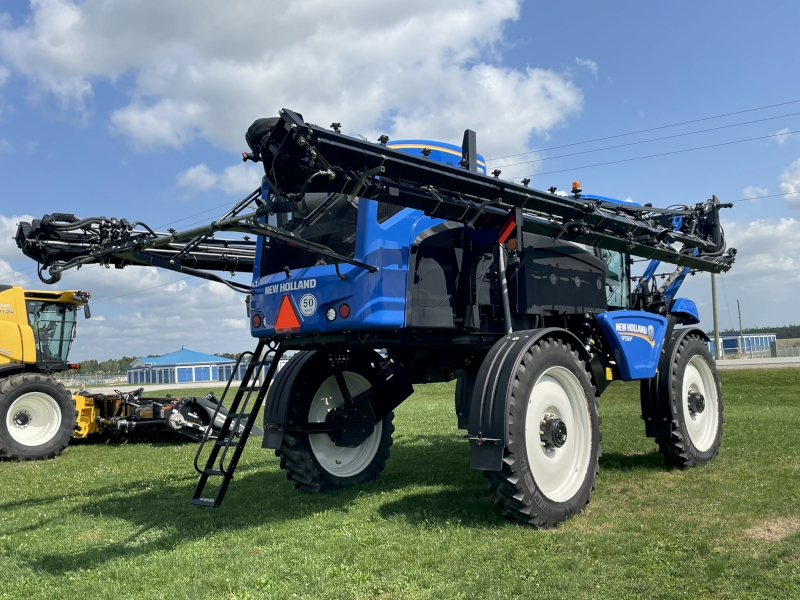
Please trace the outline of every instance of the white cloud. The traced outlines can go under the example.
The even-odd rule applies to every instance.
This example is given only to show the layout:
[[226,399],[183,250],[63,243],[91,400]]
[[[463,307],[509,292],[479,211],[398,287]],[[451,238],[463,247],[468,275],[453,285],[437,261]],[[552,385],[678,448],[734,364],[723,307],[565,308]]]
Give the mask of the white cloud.
[[[337,120],[346,132],[363,134],[372,139],[385,132],[392,137],[427,137],[458,142],[467,126],[479,132],[479,150],[487,156],[527,150],[530,135],[544,133],[581,109],[583,93],[563,74],[539,68],[516,69],[502,66],[498,49],[504,46],[503,25],[520,17],[520,0],[415,0],[384,4],[379,11],[371,0],[270,2],[259,0],[167,0],[137,4],[124,0],[38,0],[32,3],[30,19],[16,27],[0,23],[0,57],[15,71],[25,76],[36,90],[48,90],[64,108],[85,116],[90,110],[94,82],[132,74],[134,79],[130,103],[110,115],[111,127],[143,152],[161,147],[180,148],[199,136],[231,150],[242,150],[244,131],[255,118],[274,115],[283,106],[300,111],[310,121],[324,125]],[[257,34],[252,34],[253,22],[259,22]]]
[[742,190],[744,198],[748,199],[752,199],[768,195],[770,191],[766,188],[762,188],[757,186],[749,186]]
[[[736,299],[741,301],[744,326],[770,326],[797,323],[797,292],[800,287],[800,220],[782,218],[757,220],[750,222],[735,222],[723,223],[729,247],[735,247],[738,251],[736,261],[729,272],[724,274],[717,283],[718,305],[720,313],[720,326],[723,330],[736,324]],[[701,307],[702,326],[708,329],[712,327],[709,277],[704,274],[687,279],[679,295],[695,299]]]
[[111,131],[127,136],[137,150],[143,152],[160,147],[168,147],[179,149],[192,140],[203,121],[212,118],[201,105],[191,102],[177,102],[167,98],[149,107],[136,100],[128,106],[111,114]]
[[203,163],[182,172],[178,176],[176,185],[186,189],[190,192],[200,192],[208,190],[216,186],[219,181],[219,175],[213,172]]
[[7,261],[0,258],[0,285],[14,285],[27,286],[30,281],[28,274],[12,267],[12,265]]
[[263,171],[258,167],[249,163],[242,163],[240,164],[228,167],[224,170],[221,176],[219,185],[222,190],[230,194],[236,194],[252,192],[256,188],[260,187],[262,178]]
[[588,59],[583,59],[576,57],[575,61],[578,66],[584,67],[588,69],[596,80],[598,77],[598,66],[596,62],[592,60]]
[[126,355],[142,356],[167,353],[179,349],[183,345],[200,352],[240,352],[255,346],[246,325],[244,295],[235,292],[221,284],[188,279],[183,275],[148,267],[130,267],[120,270],[93,266],[77,271],[66,272],[56,287],[64,289],[84,289],[92,293],[92,318],[86,321],[81,320],[73,351],[73,358],[78,361],[90,358],[104,359]]
[[800,158],[792,163],[780,176],[780,188],[782,193],[791,194],[784,197],[791,208],[800,208]]
[[228,318],[221,321],[224,326],[231,329],[242,330],[248,330],[248,322],[246,318],[236,319],[232,319]]
[[773,138],[779,145],[783,145],[791,136],[787,134],[789,134],[791,130],[787,126],[775,132],[771,135],[776,136]]
[[214,172],[206,164],[202,163],[178,174],[176,185],[187,190],[188,193],[204,192],[213,188],[218,188],[229,194],[237,194],[250,192],[259,187],[261,182],[261,170],[253,165],[244,163],[228,167],[221,173]]
[[15,153],[15,149],[13,145],[4,137],[0,139],[0,154],[11,154]]
[[2,89],[5,85],[10,77],[11,71],[4,65],[0,64],[0,113],[4,112],[4,104],[2,94]]
[[[14,240],[17,230],[17,224],[22,221],[29,222],[35,217],[28,215],[13,215],[9,217],[0,214],[0,259],[20,259],[22,255]],[[0,272],[6,272],[1,270]]]

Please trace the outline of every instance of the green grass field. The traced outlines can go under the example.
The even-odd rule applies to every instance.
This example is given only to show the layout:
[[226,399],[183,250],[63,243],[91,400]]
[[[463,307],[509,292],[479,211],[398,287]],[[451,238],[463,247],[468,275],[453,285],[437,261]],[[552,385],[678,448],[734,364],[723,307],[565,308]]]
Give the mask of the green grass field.
[[54,461],[31,463],[0,462],[0,598],[501,598],[800,598],[800,369],[722,372],[726,422],[721,455],[709,466],[685,471],[666,468],[652,441],[645,437],[639,416],[637,384],[614,384],[601,399],[604,453],[596,491],[587,511],[552,531],[539,531],[504,521],[494,508],[481,473],[470,470],[468,444],[454,424],[452,383],[418,386],[416,394],[396,411],[396,435],[391,459],[378,482],[326,495],[311,495],[295,490],[279,469],[277,459],[252,438],[223,506],[213,511],[188,505],[197,478],[191,466],[194,443],[85,444],[72,446]]

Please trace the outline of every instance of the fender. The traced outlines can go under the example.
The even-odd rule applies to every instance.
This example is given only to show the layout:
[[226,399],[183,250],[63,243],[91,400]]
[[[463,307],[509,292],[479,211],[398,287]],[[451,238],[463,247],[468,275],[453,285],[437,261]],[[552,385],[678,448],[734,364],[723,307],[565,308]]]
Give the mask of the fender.
[[303,351],[292,356],[284,366],[275,376],[274,381],[269,390],[264,407],[264,433],[262,443],[262,448],[279,449],[282,442],[284,428],[288,421],[288,415],[290,400],[290,391],[294,386],[296,378],[300,375],[308,361],[312,359],[317,351]]
[[457,417],[457,425],[459,430],[469,430],[469,425],[471,400],[475,386],[477,375],[477,370],[470,370],[462,377],[456,379],[455,400],[455,409]]
[[669,404],[669,380],[670,368],[675,358],[677,348],[682,340],[689,334],[696,334],[706,341],[710,341],[705,332],[698,328],[692,327],[673,329],[660,358],[656,375],[651,379],[641,381],[641,400],[642,418],[645,423],[646,436],[653,438],[667,438],[670,434],[671,410]]
[[[298,378],[302,377],[311,360],[317,358],[317,353],[329,351],[303,351],[292,357],[278,374],[267,395],[264,417],[264,434],[262,448],[280,449],[285,429],[289,422],[289,409],[294,396],[292,391],[296,386]],[[402,363],[393,363],[387,367],[374,370],[373,375],[369,377],[371,388],[353,399],[356,410],[363,405],[375,423],[380,421],[413,393],[411,373]],[[370,349],[367,354],[355,353],[355,360],[370,360],[382,363],[381,355]],[[308,424],[293,423],[292,427],[298,431],[308,431],[309,426],[318,426],[318,423]]]
[[572,332],[559,328],[545,328],[519,331],[504,336],[491,349],[479,367],[471,400],[468,432],[471,448],[471,468],[492,471],[501,471],[504,450],[508,442],[508,424],[509,400],[516,371],[524,355],[535,343],[547,336],[554,337],[571,344],[579,353],[582,359],[589,362],[591,358],[581,342]]

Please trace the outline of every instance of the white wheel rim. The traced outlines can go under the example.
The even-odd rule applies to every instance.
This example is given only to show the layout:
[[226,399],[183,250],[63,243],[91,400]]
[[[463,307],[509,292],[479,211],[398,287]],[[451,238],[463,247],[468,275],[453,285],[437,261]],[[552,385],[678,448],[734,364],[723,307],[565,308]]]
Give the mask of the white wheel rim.
[[[315,457],[320,466],[332,475],[343,478],[352,477],[360,473],[369,466],[377,452],[381,441],[382,432],[381,421],[375,425],[373,433],[360,445],[354,448],[336,446],[327,433],[309,434],[309,441]],[[344,404],[344,401],[335,378],[331,375],[320,387],[313,398],[309,412],[309,423],[325,422],[328,412]],[[365,378],[355,372],[345,371],[343,377],[352,398],[370,389],[371,385]]]
[[[584,390],[577,377],[565,367],[551,367],[540,376],[531,392],[526,413],[525,432],[526,452],[532,475],[541,493],[553,502],[565,502],[577,493],[585,480],[592,454],[592,431],[588,406]],[[562,447],[544,448],[541,439],[541,420],[550,415],[563,421],[567,429],[567,438]]]
[[20,396],[10,406],[6,419],[6,426],[12,439],[19,444],[30,447],[40,446],[52,440],[61,426],[61,412],[58,404],[50,395],[40,392],[30,392]]
[[[718,423],[718,401],[715,380],[711,369],[707,362],[699,355],[695,355],[689,361],[684,372],[683,379],[681,403],[686,429],[692,443],[698,451],[703,452],[711,448],[716,438]],[[689,393],[700,393],[704,397],[705,405],[702,412],[693,412],[689,405]]]

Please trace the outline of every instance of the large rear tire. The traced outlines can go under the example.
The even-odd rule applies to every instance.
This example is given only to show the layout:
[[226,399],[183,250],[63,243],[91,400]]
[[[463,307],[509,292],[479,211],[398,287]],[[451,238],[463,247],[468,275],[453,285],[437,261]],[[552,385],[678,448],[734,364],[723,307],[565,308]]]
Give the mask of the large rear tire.
[[[371,435],[357,447],[337,446],[327,433],[284,432],[281,447],[275,452],[280,458],[280,466],[287,471],[287,479],[294,481],[297,488],[314,493],[327,492],[376,479],[385,466],[389,457],[393,431],[393,412],[376,424]],[[328,353],[317,350],[296,377],[294,386],[288,392],[291,396],[289,408],[289,422],[297,424],[325,422],[328,412],[344,403]],[[354,397],[370,388],[375,377],[377,362],[384,360],[377,352],[360,359],[352,359],[341,366],[342,372],[350,396]],[[284,368],[288,371],[288,363]]]
[[485,471],[496,503],[505,517],[541,528],[551,528],[583,510],[590,500],[598,469],[600,435],[599,428],[600,423],[594,391],[586,364],[568,344],[552,337],[536,343],[527,351],[514,375],[508,418],[509,439],[501,471]]
[[671,415],[670,434],[668,438],[656,440],[660,451],[668,462],[679,467],[700,466],[713,460],[719,452],[724,420],[721,387],[714,361],[706,345],[699,336],[690,334],[681,340],[670,368],[667,386],[667,400]]
[[22,373],[0,380],[0,457],[8,458],[21,461],[53,458],[65,448],[73,434],[77,418],[74,400],[62,384],[49,376],[36,373]]

